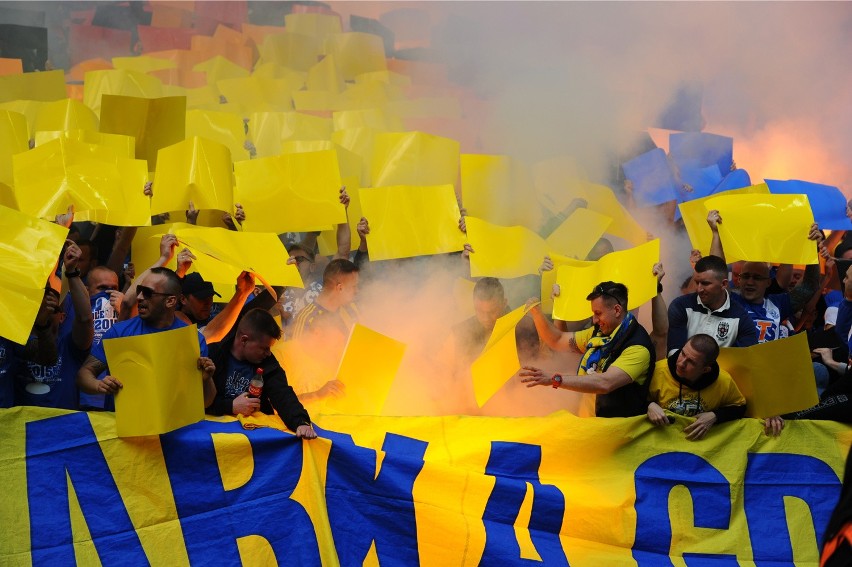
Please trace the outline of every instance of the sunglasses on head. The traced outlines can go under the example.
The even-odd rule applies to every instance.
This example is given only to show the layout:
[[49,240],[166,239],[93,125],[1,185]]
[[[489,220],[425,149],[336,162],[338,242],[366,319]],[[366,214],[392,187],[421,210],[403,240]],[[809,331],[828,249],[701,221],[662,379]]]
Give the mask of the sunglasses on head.
[[295,256],[293,257],[297,265],[298,265],[305,261],[310,262],[310,258],[303,256]]
[[145,300],[149,300],[155,295],[170,296],[174,296],[174,294],[159,292],[154,291],[152,288],[145,286],[137,285],[137,293],[141,294]]
[[594,290],[594,294],[600,296],[606,296],[613,299],[621,306],[621,300],[617,297],[610,292],[612,291],[608,291],[601,285],[597,285]]

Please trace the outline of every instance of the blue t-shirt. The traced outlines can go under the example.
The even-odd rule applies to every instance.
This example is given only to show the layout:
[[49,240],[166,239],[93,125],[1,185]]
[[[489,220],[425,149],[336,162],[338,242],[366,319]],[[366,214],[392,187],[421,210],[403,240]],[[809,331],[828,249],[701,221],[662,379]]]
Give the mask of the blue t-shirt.
[[57,340],[58,356],[55,364],[47,366],[30,361],[21,361],[15,380],[15,405],[35,406],[77,410],[79,406],[79,394],[76,382],[76,376],[88,353],[88,350],[80,350],[75,347],[70,331],[59,336]]
[[738,293],[731,293],[731,297],[745,309],[756,326],[759,343],[775,340],[789,336],[788,330],[782,323],[793,315],[792,306],[788,293],[774,294],[766,296],[761,304],[754,304],[747,301]]
[[251,380],[255,373],[255,367],[244,361],[239,361],[229,354],[228,358],[224,392],[222,396],[232,399],[247,391]]
[[[175,317],[171,326],[164,328],[152,327],[137,316],[128,320],[117,323],[106,332],[99,343],[92,345],[91,356],[106,364],[106,357],[103,345],[103,341],[110,339],[151,334],[172,330],[188,326],[185,322]],[[81,405],[104,409],[108,411],[114,411],[114,403],[113,396],[104,394],[94,395],[81,392]],[[200,350],[200,355],[204,357],[208,356],[208,350],[206,340],[199,331],[198,335]],[[98,378],[101,379],[110,373],[108,367]]]
[[22,348],[6,338],[0,337],[0,408],[9,408],[13,406],[15,401],[14,386],[14,380],[15,372],[19,359],[16,355],[16,350]]

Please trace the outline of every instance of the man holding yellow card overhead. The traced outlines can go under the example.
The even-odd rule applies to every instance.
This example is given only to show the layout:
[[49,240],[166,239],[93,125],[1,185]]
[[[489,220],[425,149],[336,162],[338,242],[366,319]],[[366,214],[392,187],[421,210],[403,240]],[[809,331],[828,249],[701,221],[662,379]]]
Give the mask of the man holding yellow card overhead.
[[628,290],[623,284],[608,281],[598,284],[587,297],[591,304],[593,327],[582,331],[562,332],[549,321],[537,305],[531,311],[540,338],[554,350],[579,352],[582,356],[577,375],[547,374],[540,368],[525,366],[519,374],[528,386],[550,386],[580,392],[597,394],[594,413],[598,417],[626,417],[646,414],[648,385],[655,360],[655,348],[648,333],[628,310]]

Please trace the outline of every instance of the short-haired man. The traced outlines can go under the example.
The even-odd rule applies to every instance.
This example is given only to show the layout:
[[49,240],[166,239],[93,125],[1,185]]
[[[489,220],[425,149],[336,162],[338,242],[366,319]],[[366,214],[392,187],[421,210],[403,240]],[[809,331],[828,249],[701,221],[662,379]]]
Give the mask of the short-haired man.
[[741,418],[745,414],[746,401],[728,372],[719,368],[716,361],[720,350],[715,340],[707,334],[698,334],[691,337],[682,349],[657,362],[649,387],[648,419],[657,426],[665,426],[671,424],[665,410],[681,415],[697,419],[683,429],[689,440],[702,439],[714,424]]
[[693,277],[697,288],[696,292],[680,296],[671,302],[668,311],[669,320],[668,343],[668,354],[683,348],[688,338],[699,333],[711,335],[721,347],[736,346],[750,346],[759,343],[756,328],[747,311],[732,299],[728,290],[728,269],[724,260],[718,256],[710,255],[702,258],[695,264]]
[[297,339],[311,332],[338,332],[344,340],[358,315],[353,302],[358,291],[359,275],[359,268],[351,261],[344,259],[335,259],[330,262],[323,273],[323,289],[313,302],[307,305],[296,315],[292,329],[292,338]]
[[[119,380],[108,374],[108,369],[103,341],[114,338],[143,335],[171,330],[187,326],[187,324],[175,316],[181,289],[181,281],[174,271],[163,267],[152,267],[142,282],[136,285],[138,315],[125,321],[115,324],[103,337],[101,342],[93,347],[91,353],[76,376],[79,388],[88,394],[116,394],[123,386]],[[207,356],[207,345],[203,335],[199,332],[198,336],[201,355],[197,362],[197,369],[202,370],[205,406],[211,403],[216,393],[212,378],[215,368],[212,362]],[[106,372],[102,379],[97,376]],[[111,400],[104,407],[112,405]]]
[[598,417],[625,417],[645,414],[648,383],[655,359],[655,348],[648,333],[628,310],[628,290],[623,284],[607,281],[597,285],[587,297],[590,302],[594,327],[578,332],[561,331],[545,317],[539,306],[533,307],[531,311],[539,337],[554,350],[579,352],[583,355],[576,375],[544,373],[540,368],[526,366],[520,373],[527,386],[549,386],[581,392],[597,394],[594,413]]
[[[231,333],[225,340],[210,347],[211,357],[217,369],[214,375],[217,395],[205,411],[213,415],[250,415],[258,410],[266,414],[273,414],[273,408],[287,427],[296,433],[297,437],[312,439],[316,437],[307,412],[288,383],[286,374],[271,351],[272,347],[281,336],[281,329],[268,311],[261,309],[251,309],[240,319],[235,333]],[[263,389],[259,398],[249,397],[247,388],[259,369],[263,371]]]

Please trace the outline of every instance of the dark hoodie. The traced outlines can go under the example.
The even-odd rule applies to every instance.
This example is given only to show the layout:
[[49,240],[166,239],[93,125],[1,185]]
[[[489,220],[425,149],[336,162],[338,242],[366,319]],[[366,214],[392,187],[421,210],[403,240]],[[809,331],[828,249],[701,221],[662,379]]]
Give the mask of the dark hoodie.
[[[710,365],[711,370],[700,376],[695,382],[691,383],[682,378],[677,374],[676,365],[680,350],[667,357],[667,362],[669,370],[672,376],[678,383],[680,387],[679,401],[682,401],[682,391],[684,387],[689,389],[698,393],[698,401],[700,405],[700,392],[713,384],[717,381],[719,374],[719,367],[715,360]],[[717,423],[743,418],[746,408],[743,404],[742,406],[727,406],[721,407],[711,410],[717,417]]]

